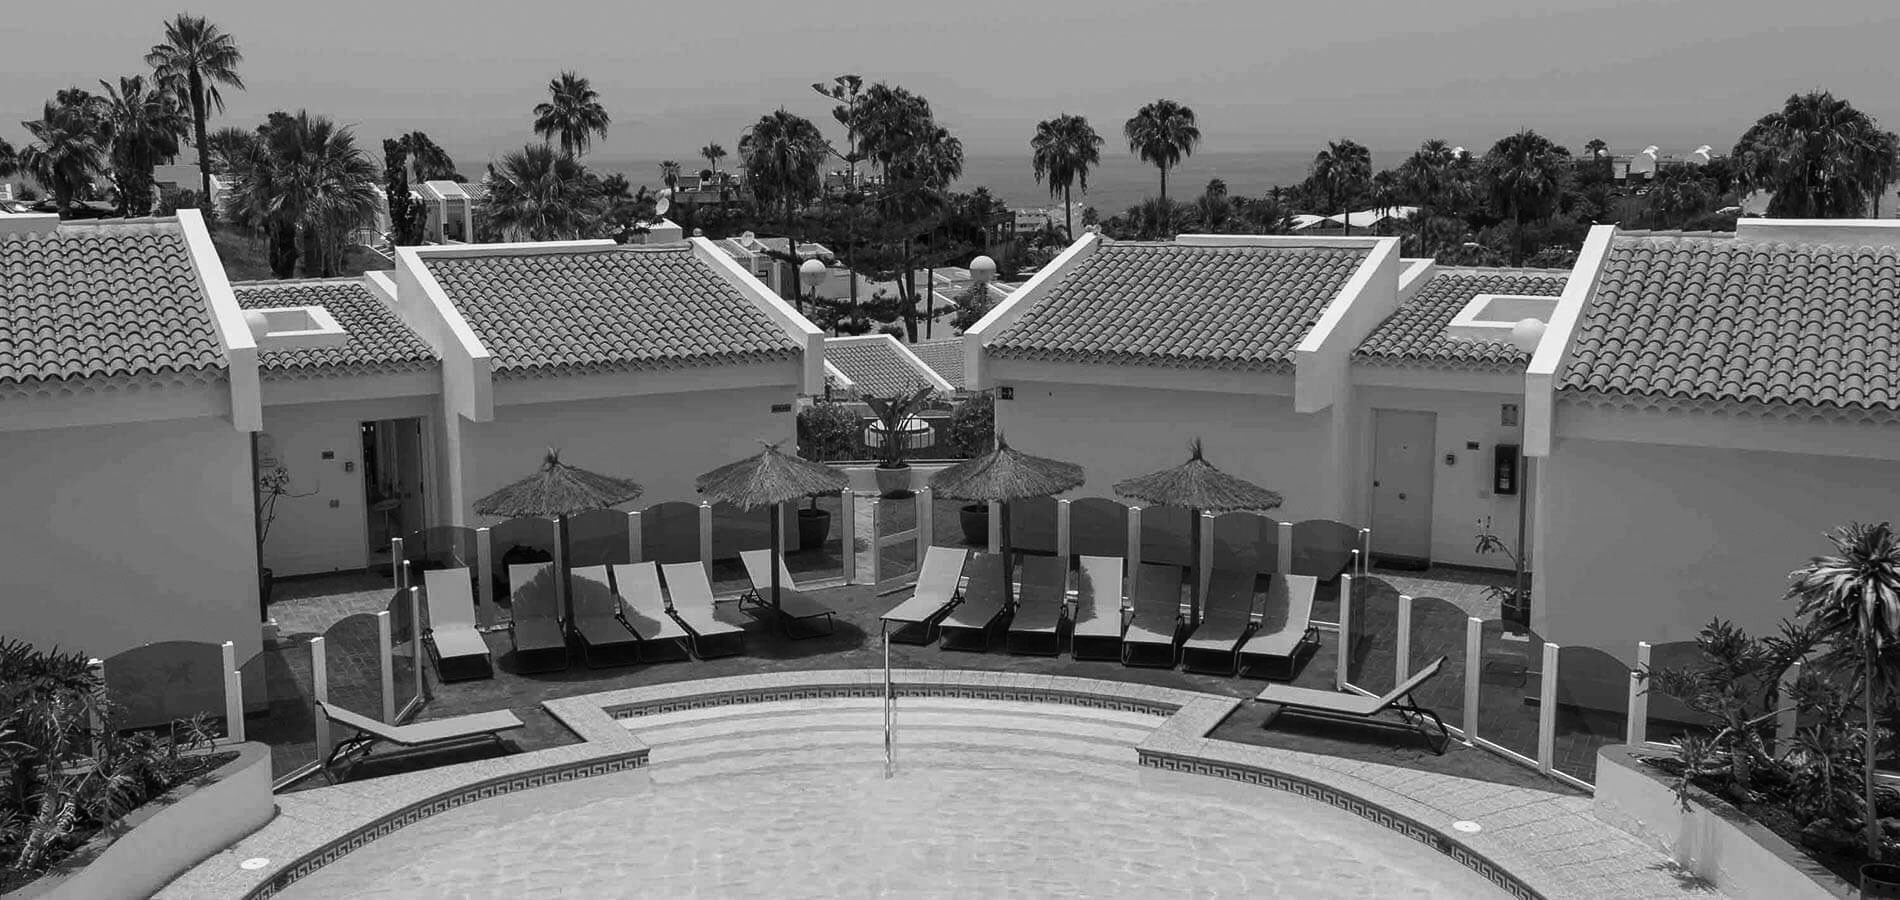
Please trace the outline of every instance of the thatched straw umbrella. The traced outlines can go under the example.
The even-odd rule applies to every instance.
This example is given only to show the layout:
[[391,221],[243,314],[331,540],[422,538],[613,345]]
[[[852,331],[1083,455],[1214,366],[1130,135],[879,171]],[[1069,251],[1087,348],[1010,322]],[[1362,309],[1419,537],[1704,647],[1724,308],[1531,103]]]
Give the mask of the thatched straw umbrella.
[[1283,498],[1277,493],[1220,471],[1205,460],[1201,441],[1197,438],[1191,443],[1191,457],[1187,462],[1173,468],[1117,483],[1113,488],[1118,495],[1147,503],[1184,507],[1190,512],[1192,541],[1190,562],[1191,582],[1191,622],[1197,624],[1200,620],[1200,549],[1203,542],[1201,512],[1266,511],[1279,507]]
[[695,480],[698,490],[713,501],[731,503],[749,511],[761,506],[770,507],[770,547],[774,562],[771,572],[771,597],[775,615],[779,608],[781,504],[814,494],[841,490],[848,485],[848,474],[830,466],[781,453],[777,443],[763,443],[762,452],[703,474]]
[[1085,481],[1083,469],[1078,465],[1026,454],[1009,447],[1003,435],[998,433],[996,450],[940,471],[929,481],[932,490],[950,498],[982,502],[1001,501],[1000,542],[1003,559],[1003,594],[1013,600],[1008,501],[1049,496],[1075,488]]
[[[607,508],[636,499],[644,492],[643,487],[633,481],[599,474],[560,462],[557,449],[550,448],[541,467],[535,474],[502,488],[476,501],[473,508],[478,514],[506,518],[528,516],[554,518],[558,541],[564,566],[568,559],[566,518],[585,511]],[[562,585],[566,585],[565,572],[558,574]]]

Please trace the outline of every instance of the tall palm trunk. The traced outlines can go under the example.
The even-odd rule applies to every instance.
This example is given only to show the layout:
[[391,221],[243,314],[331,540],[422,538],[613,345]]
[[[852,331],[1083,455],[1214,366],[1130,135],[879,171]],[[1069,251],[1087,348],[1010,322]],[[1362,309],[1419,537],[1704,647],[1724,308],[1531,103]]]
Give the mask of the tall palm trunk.
[[1158,166],[1160,173],[1160,198],[1164,207],[1167,197],[1167,183],[1168,167],[1164,164]]
[[1075,241],[1075,235],[1073,229],[1073,219],[1071,195],[1069,186],[1065,184],[1063,191],[1065,211],[1065,227],[1069,241]]
[[[1876,633],[1864,634],[1863,702],[1865,719],[1863,774],[1865,813],[1865,835],[1869,860],[1878,862],[1880,858],[1881,842],[1881,828],[1876,803],[1876,752],[1875,679]],[[1873,601],[1871,584],[1862,584],[1863,607]],[[1863,622],[1870,622],[1871,616],[1863,617]]]
[[[208,212],[213,209],[206,137],[206,100],[201,74],[194,68],[188,75],[188,84],[193,114],[195,148],[201,177],[200,208]],[[208,214],[207,219],[216,219]]]

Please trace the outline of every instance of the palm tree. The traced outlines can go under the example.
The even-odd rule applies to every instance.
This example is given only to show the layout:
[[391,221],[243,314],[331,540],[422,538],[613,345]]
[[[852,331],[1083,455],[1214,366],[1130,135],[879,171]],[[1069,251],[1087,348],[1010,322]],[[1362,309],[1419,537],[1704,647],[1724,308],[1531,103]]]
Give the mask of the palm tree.
[[487,202],[490,222],[507,241],[541,241],[579,238],[593,227],[596,218],[595,199],[598,189],[583,167],[571,154],[557,153],[546,144],[525,146],[522,150],[510,153],[488,167],[489,196]]
[[219,86],[245,89],[236,67],[244,60],[235,39],[204,18],[178,13],[172,21],[165,23],[165,42],[153,46],[145,58],[161,88],[177,97],[180,105],[190,109],[193,125],[193,143],[196,148],[201,178],[200,206],[211,209],[210,171],[205,124],[212,107],[221,113],[225,109]]
[[213,172],[219,173],[229,173],[233,167],[233,161],[248,152],[251,144],[257,136],[256,131],[227,126],[209,133],[206,138]]
[[106,115],[111,124],[109,155],[113,179],[118,190],[120,214],[127,217],[150,213],[154,191],[153,170],[160,161],[176,155],[188,125],[187,118],[171,96],[148,82],[141,76],[120,77],[117,87],[101,80],[105,93],[102,99]]
[[1498,141],[1485,156],[1482,165],[1487,192],[1506,217],[1514,221],[1516,233],[1513,242],[1513,265],[1520,264],[1524,255],[1524,224],[1528,219],[1549,217],[1559,197],[1562,172],[1568,158],[1568,151],[1533,131],[1526,129]]
[[226,216],[234,223],[263,234],[269,242],[272,271],[280,278],[290,277],[301,255],[305,276],[326,277],[339,273],[350,233],[374,221],[378,205],[376,168],[369,155],[357,146],[352,130],[301,110],[295,116],[275,112],[248,145],[233,150],[233,186],[226,200]]
[[1584,148],[1589,157],[1593,159],[1599,158],[1607,155],[1608,145],[1605,141],[1599,138],[1593,138],[1586,143]]
[[3,138],[0,138],[0,177],[7,177],[16,173],[19,169],[19,160],[15,148]]
[[1772,192],[1768,214],[1779,217],[1857,217],[1866,210],[1869,197],[1882,193],[1895,180],[1894,135],[1880,130],[1874,119],[1825,91],[1790,96],[1781,110],[1760,118],[1738,141],[1733,152],[1743,189]]
[[1368,190],[1372,176],[1370,150],[1357,142],[1347,139],[1328,143],[1328,148],[1317,154],[1312,165],[1311,177],[1326,196],[1328,209],[1342,215],[1346,235],[1350,235],[1350,206]]
[[719,161],[727,156],[727,151],[719,143],[712,143],[701,148],[700,155],[708,161],[712,171],[717,175]]
[[662,181],[669,190],[676,189],[681,173],[681,166],[677,161],[667,160],[660,163]]
[[1100,149],[1104,142],[1084,117],[1064,113],[1056,118],[1038,123],[1036,133],[1031,142],[1033,171],[1038,182],[1047,181],[1052,197],[1060,190],[1064,202],[1066,231],[1070,240],[1074,240],[1071,188],[1078,184],[1086,195],[1089,170],[1100,164]]
[[547,140],[558,139],[564,154],[577,157],[585,153],[594,137],[604,138],[611,123],[609,115],[599,100],[599,93],[592,89],[589,79],[565,70],[549,83],[550,100],[534,107],[534,132]]
[[[59,214],[63,217],[69,214],[73,200],[104,164],[107,135],[102,128],[102,120],[91,108],[91,102],[46,102],[40,119],[22,123],[34,140],[19,153],[18,165],[54,194]],[[90,98],[85,92],[75,89],[70,93],[61,91],[61,99],[71,101],[75,94]]]
[[1897,675],[1889,659],[1884,666],[1879,661],[1885,649],[1900,639],[1900,546],[1889,523],[1875,525],[1851,523],[1828,536],[1839,554],[1815,557],[1791,575],[1786,597],[1798,603],[1797,616],[1809,616],[1820,637],[1834,648],[1825,659],[1856,675],[1861,687],[1865,714],[1864,789],[1864,817],[1869,859],[1879,859],[1880,825],[1875,799],[1877,750],[1876,695],[1884,691],[1891,697]]
[[1124,125],[1124,134],[1132,151],[1143,160],[1156,165],[1160,171],[1160,198],[1166,201],[1167,173],[1191,154],[1202,138],[1193,110],[1173,100],[1160,99],[1143,107]]
[[782,205],[788,238],[793,227],[795,207],[818,196],[826,143],[814,123],[781,108],[753,124],[742,134],[738,149],[755,196],[762,207]]

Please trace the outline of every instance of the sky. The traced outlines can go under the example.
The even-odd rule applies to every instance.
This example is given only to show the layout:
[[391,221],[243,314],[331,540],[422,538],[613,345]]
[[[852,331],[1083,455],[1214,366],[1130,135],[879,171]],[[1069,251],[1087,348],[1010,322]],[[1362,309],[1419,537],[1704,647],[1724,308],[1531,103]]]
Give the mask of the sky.
[[[1431,136],[1476,149],[1517,128],[1531,127],[1574,149],[1596,136],[1627,152],[1652,144],[1679,154],[1706,143],[1725,151],[1748,125],[1796,91],[1827,88],[1894,128],[1900,127],[1900,80],[1892,74],[1900,29],[1896,0],[1809,0],[1797,7],[1758,0],[1570,0],[1559,5],[1493,0],[1278,2],[1274,0],[815,0],[699,3],[605,0],[536,3],[331,0],[295,5],[254,0],[195,0],[190,9],[238,37],[247,91],[227,91],[227,111],[213,125],[255,126],[272,109],[306,109],[354,126],[371,149],[393,133],[426,130],[472,176],[488,158],[532,139],[529,112],[556,71],[572,68],[591,78],[613,118],[611,133],[593,152],[598,158],[696,157],[713,140],[733,151],[746,124],[782,105],[837,132],[810,83],[849,71],[902,85],[927,97],[971,155],[1022,154],[1037,121],[1065,112],[1084,114],[1120,153],[1119,125],[1144,102],[1167,96],[1196,109],[1207,152],[1314,150],[1325,141],[1347,136],[1380,151],[1411,147]],[[62,87],[137,72],[173,7],[144,0],[68,0],[0,15],[0,136],[19,146],[27,137],[17,125]]]

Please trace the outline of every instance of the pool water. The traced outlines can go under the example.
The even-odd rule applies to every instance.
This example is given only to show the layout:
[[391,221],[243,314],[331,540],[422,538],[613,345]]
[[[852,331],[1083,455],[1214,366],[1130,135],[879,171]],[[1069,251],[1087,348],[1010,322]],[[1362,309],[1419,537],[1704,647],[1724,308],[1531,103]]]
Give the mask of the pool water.
[[658,769],[597,777],[484,800],[422,821],[366,846],[290,886],[281,896],[293,898],[544,897],[1131,897],[1468,898],[1504,895],[1491,883],[1423,844],[1316,801],[1264,788],[1128,765],[1053,757],[1026,760],[997,753],[963,752],[931,758],[915,753],[893,778],[861,762],[693,773]]

